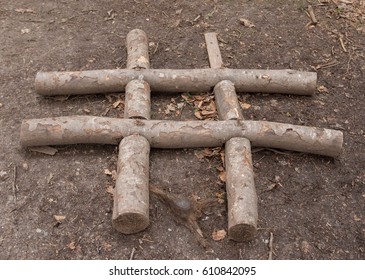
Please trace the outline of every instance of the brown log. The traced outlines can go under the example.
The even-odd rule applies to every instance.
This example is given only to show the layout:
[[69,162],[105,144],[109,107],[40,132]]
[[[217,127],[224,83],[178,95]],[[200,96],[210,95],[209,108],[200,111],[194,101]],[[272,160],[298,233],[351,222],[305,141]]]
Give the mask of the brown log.
[[90,116],[71,116],[63,117],[24,120],[21,125],[20,142],[24,146],[61,145],[83,143],[118,144],[121,139],[130,135],[137,134],[144,136],[150,143],[151,147],[160,148],[181,148],[212,147],[221,146],[232,137],[244,137],[250,140],[253,146],[269,147],[323,155],[335,157],[341,153],[343,141],[343,132],[329,129],[301,126],[281,123],[262,121],[242,121],[238,120],[220,121],[170,121],[121,119]]
[[236,241],[249,241],[255,236],[257,229],[258,212],[257,211],[257,196],[254,181],[254,176],[251,155],[251,145],[249,140],[244,138],[232,138],[226,142],[225,147],[226,186],[227,191],[228,211],[228,234],[230,238]]
[[144,137],[136,135],[132,135],[125,138],[120,142],[118,160],[117,167],[118,165],[116,184],[114,192],[114,202],[112,220],[113,227],[120,232],[126,234],[132,234],[144,230],[149,224],[149,159],[150,147],[149,143]]
[[214,32],[204,33],[205,37],[206,44],[209,60],[210,66],[212,69],[216,69],[223,68],[223,63],[219,47],[217,38],[217,34]]
[[242,110],[239,104],[234,84],[231,81],[225,80],[218,83],[214,88],[214,92],[216,105],[218,113],[219,119],[224,120],[235,120],[239,119],[243,120]]
[[150,68],[149,56],[148,49],[148,41],[146,33],[142,30],[138,29],[134,29],[128,33],[126,38],[127,46],[127,69],[146,69]]
[[292,70],[255,70],[233,69],[182,69],[178,70],[162,69],[144,69],[140,70],[124,69],[118,69],[114,70],[101,70],[70,72],[38,72],[35,81],[36,92],[41,95],[60,95],[87,94],[121,92],[125,91],[125,87],[131,80],[140,78],[149,83],[152,91],[165,92],[196,92],[209,91],[219,82],[223,80],[229,80],[234,83],[237,92],[261,92],[306,95],[312,95],[316,89],[317,74],[314,72],[303,72]]
[[148,83],[142,80],[132,80],[127,84],[126,89],[125,100],[124,117],[126,118],[151,119],[151,109],[150,88]]

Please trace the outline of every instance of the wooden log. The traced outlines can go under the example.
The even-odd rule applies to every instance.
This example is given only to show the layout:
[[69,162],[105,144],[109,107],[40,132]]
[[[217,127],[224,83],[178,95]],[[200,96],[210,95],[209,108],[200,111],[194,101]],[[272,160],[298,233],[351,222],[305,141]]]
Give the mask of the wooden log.
[[150,88],[147,82],[140,80],[133,80],[128,83],[126,87],[125,99],[124,118],[151,119],[151,107]]
[[230,238],[236,241],[249,241],[255,236],[257,229],[258,212],[257,211],[257,196],[254,181],[254,177],[251,154],[251,145],[249,140],[245,138],[232,138],[226,142],[225,147],[226,186],[227,191],[228,211],[228,234]]
[[217,37],[217,33],[214,32],[204,33],[205,37],[206,45],[209,59],[210,67],[213,69],[218,69],[223,68],[223,63],[218,43]]
[[23,146],[59,145],[85,143],[112,144],[117,145],[122,138],[135,134],[143,135],[150,143],[151,147],[160,148],[181,148],[212,147],[221,146],[232,137],[244,137],[250,140],[253,146],[276,148],[336,157],[341,153],[343,141],[343,132],[335,130],[263,121],[242,121],[238,120],[220,121],[174,121],[121,119],[90,116],[69,116],[63,117],[24,120],[21,126],[20,141]]
[[136,135],[132,135],[125,138],[120,142],[118,160],[117,166],[118,166],[116,182],[116,186],[114,192],[114,202],[112,220],[113,227],[120,232],[126,234],[132,234],[144,230],[149,224],[149,159],[150,147],[149,143],[144,137]]
[[146,33],[142,30],[138,29],[134,29],[128,33],[126,38],[127,46],[127,69],[146,69],[150,68],[149,56],[148,49],[148,41]]
[[234,84],[230,81],[224,80],[217,84],[214,88],[214,92],[216,105],[218,113],[219,119],[224,120],[236,120],[238,119],[243,120],[242,110],[238,101],[237,95],[236,93]]
[[178,70],[164,69],[144,69],[140,70],[126,69],[117,69],[115,70],[101,70],[70,72],[38,72],[35,81],[35,87],[38,94],[43,95],[60,95],[87,94],[121,92],[125,91],[125,87],[131,80],[140,78],[149,83],[152,91],[165,92],[195,92],[210,91],[219,82],[223,80],[231,80],[235,85],[237,92],[258,92],[279,93],[303,95],[312,95],[316,89],[317,74],[314,72],[303,72],[292,70],[255,70],[233,69],[182,69]]

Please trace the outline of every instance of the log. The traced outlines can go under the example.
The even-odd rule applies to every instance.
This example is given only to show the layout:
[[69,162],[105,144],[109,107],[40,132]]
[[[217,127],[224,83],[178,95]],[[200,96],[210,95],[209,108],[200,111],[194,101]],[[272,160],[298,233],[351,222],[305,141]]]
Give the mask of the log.
[[255,70],[233,69],[182,69],[178,70],[164,69],[144,69],[140,70],[126,69],[118,69],[114,70],[97,70],[73,72],[38,72],[35,81],[35,87],[38,94],[43,95],[68,95],[106,93],[121,92],[125,91],[125,87],[131,80],[140,78],[149,83],[152,91],[165,92],[197,92],[210,91],[219,82],[223,80],[229,80],[234,83],[237,92],[256,92],[279,93],[303,95],[312,95],[316,89],[317,74],[314,72],[303,72],[292,70]]
[[124,117],[126,118],[151,119],[151,107],[150,88],[148,83],[142,80],[133,80],[128,83],[126,87],[125,100]]
[[219,119],[224,120],[236,120],[238,119],[243,120],[242,110],[238,101],[237,95],[236,93],[234,84],[230,81],[224,80],[217,84],[214,88],[214,92],[216,105],[218,113]]
[[128,33],[126,38],[127,46],[127,69],[146,69],[150,68],[149,56],[148,49],[148,41],[146,33],[142,30],[138,29],[134,29]]
[[213,32],[208,32],[210,33],[205,33],[205,38],[208,55],[210,66],[213,69],[218,69],[223,68],[223,63],[218,43],[217,37],[217,33]]
[[149,161],[150,147],[149,143],[144,137],[136,135],[132,135],[125,138],[120,142],[118,160],[117,166],[118,166],[116,182],[116,186],[114,190],[114,202],[112,220],[113,227],[120,232],[126,234],[132,234],[144,230],[149,224]]
[[228,234],[231,239],[239,242],[252,240],[256,234],[257,228],[258,213],[257,208],[257,196],[254,181],[254,177],[251,154],[251,145],[249,140],[245,138],[232,138],[226,142],[225,147],[226,186],[227,191],[228,211]]
[[181,148],[214,147],[221,146],[232,137],[244,137],[250,140],[253,146],[276,148],[336,157],[341,153],[343,141],[343,133],[337,130],[263,121],[232,120],[226,121],[167,121],[155,120],[123,119],[89,116],[71,116],[63,117],[24,120],[21,126],[20,141],[23,146],[59,145],[85,143],[106,144],[118,145],[122,138],[135,134],[143,135],[150,143],[151,147],[158,148]]

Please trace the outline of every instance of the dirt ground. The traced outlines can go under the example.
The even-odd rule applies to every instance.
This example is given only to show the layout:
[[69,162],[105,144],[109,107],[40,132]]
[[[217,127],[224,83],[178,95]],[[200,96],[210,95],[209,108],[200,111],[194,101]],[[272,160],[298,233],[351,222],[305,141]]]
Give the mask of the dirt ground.
[[[267,259],[271,250],[275,259],[365,259],[365,92],[365,1],[293,1],[235,1],[96,1],[86,0],[72,1],[0,0],[0,138],[0,259],[153,259]],[[237,243],[228,239],[212,240],[212,232],[227,229],[227,215],[225,203],[203,215],[199,224],[215,252],[209,254],[199,245],[190,231],[175,221],[167,207],[152,195],[150,203],[150,225],[145,231],[132,235],[123,235],[115,231],[111,226],[113,178],[108,173],[116,169],[117,148],[113,146],[83,145],[56,147],[58,151],[54,156],[30,151],[19,145],[20,125],[23,119],[73,115],[123,117],[123,94],[77,96],[61,98],[38,97],[33,86],[36,71],[51,71],[126,68],[125,36],[134,28],[143,29],[149,37],[151,68],[208,68],[209,64],[203,34],[209,31],[217,32],[225,66],[230,68],[289,69],[318,72],[318,91],[311,97],[271,94],[238,94],[246,119],[265,120],[343,130],[344,150],[338,159],[285,151],[254,149],[253,158],[259,210],[258,233],[253,242]],[[224,198],[225,187],[220,178],[222,174],[220,152],[201,149],[151,150],[150,181],[165,190],[178,195],[205,198]],[[152,119],[196,119],[200,110],[195,98],[186,103],[180,94],[152,93]],[[319,22],[313,26],[307,12],[310,3]],[[203,101],[211,102],[206,92],[201,94]],[[246,18],[246,26],[239,22]],[[272,249],[268,246],[272,235]]]

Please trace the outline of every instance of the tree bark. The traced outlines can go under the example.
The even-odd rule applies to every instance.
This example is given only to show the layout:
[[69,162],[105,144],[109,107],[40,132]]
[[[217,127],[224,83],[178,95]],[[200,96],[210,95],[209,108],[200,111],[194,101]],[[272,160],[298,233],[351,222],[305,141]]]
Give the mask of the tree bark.
[[85,143],[118,144],[121,139],[130,135],[137,134],[144,136],[150,143],[151,147],[160,148],[181,148],[214,147],[221,146],[232,137],[244,137],[250,140],[253,146],[277,148],[336,157],[341,153],[343,141],[343,132],[329,129],[301,126],[281,123],[262,121],[242,121],[238,120],[220,121],[181,121],[135,120],[88,116],[70,116],[63,117],[23,120],[21,127],[20,141],[23,146],[59,145]]
[[149,224],[149,159],[150,147],[149,143],[144,137],[136,135],[132,135],[125,138],[120,142],[118,160],[117,167],[118,165],[116,184],[114,191],[114,201],[112,223],[114,228],[120,232],[126,234],[132,234],[144,230]]
[[233,69],[182,69],[178,70],[162,69],[144,69],[140,70],[126,69],[118,69],[114,70],[101,70],[70,72],[38,72],[35,81],[36,92],[41,95],[70,95],[121,92],[125,91],[125,87],[131,80],[140,78],[149,83],[152,91],[165,92],[195,92],[210,91],[219,82],[223,80],[229,80],[233,82],[238,92],[256,92],[279,93],[303,95],[312,95],[316,89],[317,74],[313,72],[303,72],[292,70],[255,70]]

